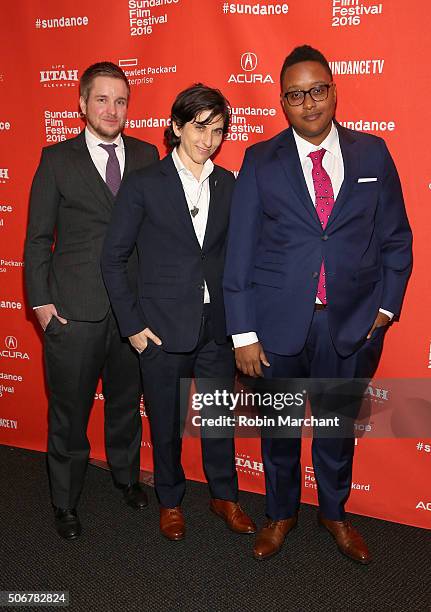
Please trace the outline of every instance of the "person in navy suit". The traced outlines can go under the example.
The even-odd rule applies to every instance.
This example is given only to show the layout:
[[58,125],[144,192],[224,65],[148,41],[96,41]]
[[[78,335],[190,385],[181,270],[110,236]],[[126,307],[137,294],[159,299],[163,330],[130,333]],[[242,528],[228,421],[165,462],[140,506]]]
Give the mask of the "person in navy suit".
[[[109,295],[122,333],[140,355],[145,404],[150,422],[153,447],[155,488],[160,504],[160,531],[169,540],[181,540],[185,534],[185,522],[181,506],[185,490],[185,477],[181,462],[182,413],[180,379],[223,379],[229,387],[233,386],[235,368],[231,340],[227,339],[222,286],[225,249],[234,176],[210,160],[220,145],[229,126],[229,110],[227,101],[218,90],[197,84],[180,93],[174,102],[171,115],[172,122],[166,133],[166,140],[172,152],[159,162],[144,170],[132,174],[121,189],[104,245],[102,269]],[[210,509],[223,519],[231,530],[240,533],[255,533],[255,525],[238,504],[238,488],[233,439],[219,435],[202,435],[203,463],[211,494]],[[136,244],[139,257],[138,292],[132,289],[127,280],[127,261]]]
[[[322,54],[307,44],[293,50],[285,60],[281,72],[281,103],[291,127],[265,142],[258,143],[247,150],[234,192],[224,276],[224,289],[227,330],[233,337],[237,368],[246,375],[268,379],[284,378],[343,379],[370,378],[376,370],[388,324],[399,315],[412,263],[410,230],[397,171],[384,141],[378,137],[345,129],[334,120],[337,93],[329,64]],[[344,508],[351,486],[354,440],[353,435],[318,436],[315,432],[312,448],[313,464],[318,487],[319,523],[332,534],[340,551],[357,562],[368,564],[372,557],[362,537],[346,518]],[[263,436],[262,451],[265,470],[267,522],[257,535],[253,555],[260,560],[279,552],[289,531],[296,526],[300,497],[300,437]],[[310,397],[313,414],[332,409],[330,394],[317,393]],[[361,400],[346,402],[345,416],[355,419]]]

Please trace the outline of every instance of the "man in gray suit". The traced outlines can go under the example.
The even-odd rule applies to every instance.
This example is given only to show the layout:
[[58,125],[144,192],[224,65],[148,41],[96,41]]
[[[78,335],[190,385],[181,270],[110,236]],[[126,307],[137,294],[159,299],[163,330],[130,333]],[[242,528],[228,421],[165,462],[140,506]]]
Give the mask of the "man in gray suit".
[[[109,62],[101,62],[88,67],[80,79],[80,108],[86,120],[86,129],[75,138],[44,148],[31,190],[29,221],[25,249],[26,284],[29,302],[44,333],[44,353],[49,396],[48,466],[57,532],[65,539],[74,539],[80,535],[81,527],[76,508],[83,484],[90,448],[86,433],[89,416],[99,377],[102,376],[105,405],[105,437],[106,451],[115,484],[122,489],[127,504],[139,509],[147,506],[147,496],[138,483],[141,434],[139,406],[141,389],[138,359],[127,340],[122,339],[112,313],[100,269],[100,256],[106,230],[122,179],[133,170],[145,167],[158,159],[157,147],[122,134],[126,119],[130,88],[126,76],[118,66]],[[133,261],[129,267],[130,283],[134,278]]]

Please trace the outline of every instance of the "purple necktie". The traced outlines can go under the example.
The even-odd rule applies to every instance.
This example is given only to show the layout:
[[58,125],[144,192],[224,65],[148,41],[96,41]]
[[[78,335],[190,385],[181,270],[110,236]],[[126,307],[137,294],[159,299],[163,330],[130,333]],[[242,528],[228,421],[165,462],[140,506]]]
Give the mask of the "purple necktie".
[[115,152],[116,144],[99,144],[99,146],[105,150],[109,155],[106,166],[106,183],[114,196],[116,196],[120,186],[121,182],[121,172],[119,162],[117,156]]
[[[325,229],[334,205],[334,193],[330,177],[322,165],[322,161],[326,152],[325,148],[320,150],[313,152],[308,155],[312,161],[313,165],[312,174],[316,201],[315,202],[316,210],[323,230]],[[324,263],[322,260],[318,284],[317,297],[323,304],[327,304],[325,273]]]

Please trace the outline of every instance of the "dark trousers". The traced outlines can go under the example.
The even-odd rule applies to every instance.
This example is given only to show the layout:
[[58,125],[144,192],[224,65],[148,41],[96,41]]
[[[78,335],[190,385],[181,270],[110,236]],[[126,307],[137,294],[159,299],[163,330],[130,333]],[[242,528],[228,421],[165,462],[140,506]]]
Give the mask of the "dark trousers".
[[113,315],[109,312],[103,321],[97,322],[81,322],[69,320],[64,326],[54,316],[46,329],[44,340],[45,360],[49,399],[48,464],[53,505],[63,508],[75,508],[82,490],[90,449],[86,430],[100,374],[103,382],[103,394],[105,398],[105,446],[108,461],[117,484],[137,483],[139,476],[141,433],[142,427],[139,407],[141,391],[139,361],[128,341],[121,338]]
[[[305,346],[299,355],[286,356],[265,352],[271,367],[264,369],[265,378],[271,379],[282,378],[359,378],[370,379],[376,370],[382,350],[385,327],[376,330],[370,340],[366,340],[359,350],[347,358],[343,358],[336,352],[331,339],[328,325],[327,310],[320,310],[315,312]],[[320,510],[325,518],[332,520],[345,520],[344,506],[350,493],[354,447],[353,427],[348,437],[313,437],[312,450],[313,465],[318,488],[318,497]],[[298,510],[301,491],[301,469],[300,465],[301,437],[262,438],[262,452],[265,471],[266,489],[266,512],[269,517],[276,520],[292,517]],[[316,416],[332,414],[337,412],[337,407],[330,404],[341,400],[323,392],[310,395],[311,412]],[[346,411],[341,405],[339,410],[349,417],[353,423],[361,404],[361,400],[345,397]]]
[[[205,307],[197,346],[193,351],[186,353],[169,353],[149,340],[147,349],[141,355],[141,371],[143,380],[145,405],[150,424],[153,448],[155,490],[161,505],[170,508],[179,506],[185,492],[185,477],[181,462],[183,420],[181,413],[181,404],[188,401],[188,388],[180,383],[180,378],[221,378],[233,387],[235,367],[231,343],[216,344],[213,338],[209,313],[209,308]],[[237,502],[238,488],[233,438],[212,438],[202,436],[201,441],[203,464],[212,497]]]

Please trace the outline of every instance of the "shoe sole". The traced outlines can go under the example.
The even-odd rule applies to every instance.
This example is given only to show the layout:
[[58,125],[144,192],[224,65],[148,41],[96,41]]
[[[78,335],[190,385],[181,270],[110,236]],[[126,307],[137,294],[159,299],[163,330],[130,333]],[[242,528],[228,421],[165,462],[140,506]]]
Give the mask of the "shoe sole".
[[264,556],[260,556],[253,553],[253,558],[258,561],[264,561],[280,553],[283,547],[283,544],[279,549],[275,551]]
[[368,560],[364,560],[358,559],[348,554],[339,547],[333,534],[319,521],[318,526],[320,530],[325,532],[329,535],[330,535],[336,544],[338,552],[344,556],[345,557],[356,563],[358,563],[362,565],[369,565],[372,561],[372,559]]
[[165,538],[170,541],[180,541],[184,539],[185,538],[185,534],[173,537],[168,536],[161,531],[160,530],[161,535]]
[[228,529],[234,533],[241,535],[252,535],[256,533],[257,529],[253,531],[238,531],[229,526],[229,525],[223,515],[221,514],[211,506],[210,507],[210,511],[217,516],[222,519],[225,525]]
[[147,503],[143,505],[139,505],[135,503],[127,501],[126,500],[126,505],[136,510],[143,510],[149,506],[148,501]]
[[57,530],[58,535],[63,539],[69,541],[70,541],[78,539],[81,534],[81,530],[77,533],[69,536],[63,535],[58,531]]

